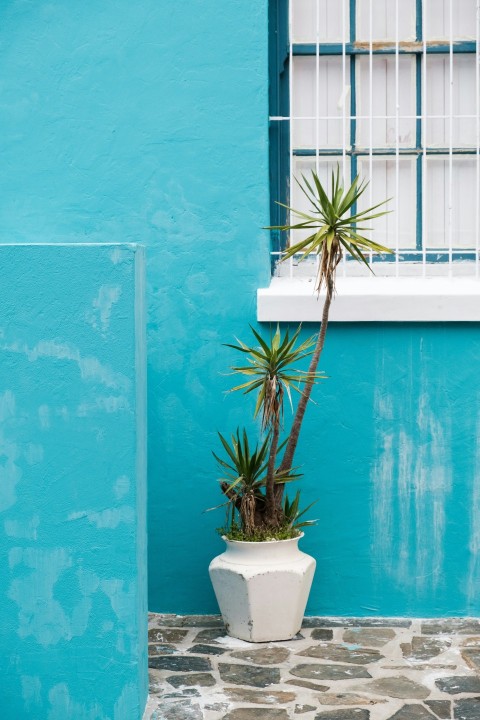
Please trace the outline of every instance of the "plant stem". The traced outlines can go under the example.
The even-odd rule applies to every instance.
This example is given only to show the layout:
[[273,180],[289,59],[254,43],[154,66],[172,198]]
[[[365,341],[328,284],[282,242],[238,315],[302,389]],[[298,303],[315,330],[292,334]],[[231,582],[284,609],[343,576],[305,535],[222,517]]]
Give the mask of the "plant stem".
[[[306,383],[300,398],[294,418],[291,430],[283,458],[279,467],[279,471],[284,471],[292,468],[293,461],[304,416],[314,383],[314,379],[309,379]],[[330,306],[333,297],[334,283],[333,277],[328,277],[327,282],[327,290],[322,313],[321,327],[317,340],[308,371],[310,373],[316,373],[323,348],[328,324]],[[277,502],[280,501],[283,495],[284,485],[279,483],[277,493]]]
[[267,470],[266,485],[266,516],[267,522],[274,527],[278,522],[279,516],[279,508],[277,505],[277,500],[275,490],[275,462],[278,449],[279,436],[280,432],[280,422],[277,416],[273,425],[272,440],[270,445],[269,458]]

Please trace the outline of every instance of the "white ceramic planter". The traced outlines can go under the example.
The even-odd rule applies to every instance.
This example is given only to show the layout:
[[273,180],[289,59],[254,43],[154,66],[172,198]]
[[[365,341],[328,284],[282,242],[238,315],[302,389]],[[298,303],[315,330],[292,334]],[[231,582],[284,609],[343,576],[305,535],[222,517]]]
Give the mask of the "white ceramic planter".
[[316,562],[312,557],[300,551],[297,545],[303,534],[296,538],[279,541],[257,542],[245,542],[225,540],[227,547],[226,551],[211,561],[209,572],[228,635],[251,642],[281,641],[293,638],[300,630],[315,569]]

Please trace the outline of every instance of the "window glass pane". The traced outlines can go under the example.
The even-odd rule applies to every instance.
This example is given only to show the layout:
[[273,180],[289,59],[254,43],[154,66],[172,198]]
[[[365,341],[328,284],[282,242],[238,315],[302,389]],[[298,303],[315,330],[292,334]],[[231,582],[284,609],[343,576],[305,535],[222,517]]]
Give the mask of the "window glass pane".
[[[430,55],[427,59],[427,84],[426,101],[427,123],[424,135],[424,143],[431,147],[450,147],[450,62],[448,56]],[[455,54],[453,58],[453,100],[452,147],[467,147],[476,145],[476,96],[475,57],[464,54]],[[473,117],[457,117],[469,115]]]
[[[375,41],[386,40],[395,41],[397,37],[401,40],[415,40],[416,8],[415,0],[357,0],[357,29],[356,36],[358,41]],[[398,32],[396,28],[396,5],[398,1]]]
[[[451,36],[455,39],[475,39],[476,33],[476,0],[424,0],[424,20],[425,36],[427,40],[448,40]],[[450,12],[452,12],[452,32],[450,32]]]
[[317,112],[317,57],[295,57],[293,69],[293,101],[292,142],[294,148],[342,148],[343,134],[345,128],[345,142],[349,143],[350,122],[342,116],[349,116],[349,64],[346,65],[346,77],[347,89],[343,89],[342,57],[319,57],[318,62],[318,82],[319,86],[318,103],[318,118],[327,118],[316,120]]
[[[330,187],[332,172],[336,172],[338,166],[340,169],[340,173],[344,178],[344,182],[346,186],[350,186],[350,159],[347,155],[345,158],[345,165],[342,156],[325,158],[319,157],[317,162],[317,157],[294,157],[293,175],[298,181],[302,181],[303,174],[312,185],[311,171],[315,170],[324,187]],[[307,198],[298,185],[298,183],[294,180],[291,190],[291,206],[296,209],[307,213],[311,212],[311,206]],[[308,236],[309,231],[293,231],[291,237],[291,242],[298,242],[303,238]],[[292,220],[296,219],[292,215]]]
[[[292,42],[299,43],[331,42],[338,43],[349,41],[349,0],[303,0],[292,0]],[[346,23],[341,22],[343,16]]]
[[[368,56],[358,57],[358,74],[357,99],[358,115],[365,119],[357,119],[357,144],[363,147],[370,147],[372,130],[372,147],[396,147],[396,121],[395,117],[396,95],[396,77],[395,56],[373,56],[372,67],[373,71],[372,78],[373,95],[372,100],[372,113],[374,118],[371,123],[369,118],[370,110],[370,64]],[[398,142],[400,147],[415,147],[415,60],[410,56],[399,56],[398,91],[399,107]]]
[[475,212],[477,187],[476,178],[476,160],[472,158],[453,157],[452,170],[452,175],[450,179],[449,157],[427,157],[426,196],[426,243],[428,248],[449,248],[449,222],[450,180],[452,191],[452,248],[475,248]]
[[372,233],[366,235],[375,241],[393,249],[397,248],[397,231],[398,233],[398,248],[403,249],[411,249],[416,247],[416,157],[399,157],[398,180],[397,188],[396,157],[372,157],[372,180],[370,176],[370,159],[366,157],[358,157],[358,171],[361,178],[371,182],[359,200],[358,209],[363,210],[373,206],[387,198],[392,198],[386,206],[375,211],[387,210],[393,211],[384,216],[367,222],[365,226],[373,229]]

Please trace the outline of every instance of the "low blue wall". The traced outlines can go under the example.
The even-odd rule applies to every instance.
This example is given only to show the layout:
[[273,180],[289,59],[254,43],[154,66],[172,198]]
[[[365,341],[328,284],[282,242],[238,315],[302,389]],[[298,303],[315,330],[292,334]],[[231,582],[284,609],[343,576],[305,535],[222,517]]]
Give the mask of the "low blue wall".
[[137,720],[141,718],[147,693],[146,624],[145,376],[143,251],[131,245],[75,246],[62,245],[12,246],[0,246],[0,520],[2,528],[0,622],[1,717],[7,720]]

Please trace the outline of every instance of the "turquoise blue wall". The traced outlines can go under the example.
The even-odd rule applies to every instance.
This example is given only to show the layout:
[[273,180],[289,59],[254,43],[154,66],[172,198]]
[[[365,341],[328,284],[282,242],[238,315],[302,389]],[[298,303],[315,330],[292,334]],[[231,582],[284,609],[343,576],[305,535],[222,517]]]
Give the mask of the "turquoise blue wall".
[[147,693],[146,622],[147,596],[146,572],[145,429],[143,314],[143,253],[133,246],[0,245],[0,518],[2,539],[0,558],[0,634],[1,716],[7,720],[141,720]]
[[[216,446],[216,429],[227,433],[245,421],[245,406],[240,397],[224,396],[232,380],[224,374],[233,356],[220,344],[246,334],[248,322],[255,323],[255,289],[269,283],[268,236],[260,228],[268,223],[267,0],[174,2],[112,0],[75,2],[10,0],[0,6],[0,64],[1,90],[0,135],[0,240],[89,242],[140,241],[148,247],[149,563],[150,608],[172,612],[210,612],[216,609],[207,574],[208,560],[222,549],[214,530],[223,516],[201,512],[219,501],[215,480],[217,471],[209,450]],[[478,572],[471,550],[480,547],[475,508],[480,506],[480,488],[475,488],[476,456],[478,326],[358,325],[330,327],[323,365],[330,378],[318,390],[318,406],[311,408],[298,456],[305,469],[305,501],[321,496],[315,513],[321,520],[303,543],[320,561],[308,612],[344,614],[435,614],[478,612]]]
[[309,530],[303,546],[317,557],[317,572],[310,611],[315,614],[440,616],[445,615],[478,615],[480,611],[480,379],[477,369],[480,352],[480,332],[477,324],[400,324],[333,324],[329,329],[321,366],[329,376],[315,391],[316,406],[310,406],[309,425],[299,445],[297,459],[303,462],[309,499],[320,498],[312,513],[320,519],[317,527]]

